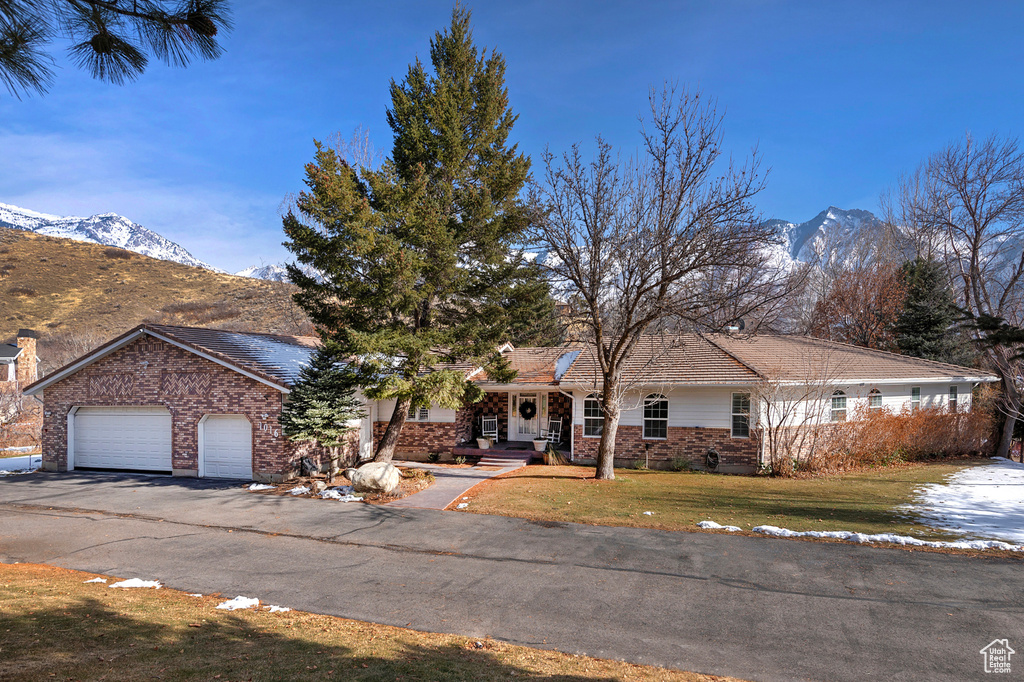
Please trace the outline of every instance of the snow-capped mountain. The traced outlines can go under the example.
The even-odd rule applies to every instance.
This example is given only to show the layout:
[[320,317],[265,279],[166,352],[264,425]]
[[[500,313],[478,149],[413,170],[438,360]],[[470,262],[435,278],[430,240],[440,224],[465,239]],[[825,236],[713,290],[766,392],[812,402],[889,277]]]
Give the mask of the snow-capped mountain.
[[288,281],[288,275],[286,270],[283,265],[275,264],[259,266],[254,265],[235,273],[236,276],[246,277],[265,280],[283,282]]
[[181,246],[142,226],[124,217],[114,213],[99,214],[88,217],[58,216],[41,213],[0,202],[0,226],[29,231],[48,236],[65,238],[121,248],[154,258],[219,272],[223,271],[197,259]]
[[773,220],[768,223],[777,227],[789,257],[794,261],[807,262],[819,262],[823,259],[850,263],[869,258],[877,245],[882,223],[869,211],[856,209],[846,210],[830,206],[810,220],[798,224],[780,220]]

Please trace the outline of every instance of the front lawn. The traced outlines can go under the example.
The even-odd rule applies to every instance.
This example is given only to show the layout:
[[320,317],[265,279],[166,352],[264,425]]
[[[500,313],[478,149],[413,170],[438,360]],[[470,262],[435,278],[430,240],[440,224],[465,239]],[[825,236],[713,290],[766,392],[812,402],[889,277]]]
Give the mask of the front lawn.
[[225,597],[195,597],[169,589],[112,589],[101,583],[84,583],[91,575],[48,566],[0,564],[0,679],[5,680],[234,680],[490,680],[495,679],[610,680],[676,680],[704,682],[727,679],[509,645],[492,640],[428,633],[301,612],[270,613],[265,610],[216,610]]
[[822,478],[798,479],[719,475],[691,472],[616,470],[614,481],[594,481],[594,468],[573,466],[529,466],[477,486],[467,496],[471,498],[466,511],[543,520],[692,531],[698,522],[709,519],[723,525],[736,525],[747,531],[758,525],[772,525],[797,530],[846,530],[867,533],[894,533],[932,539],[949,539],[955,537],[929,528],[896,509],[913,500],[913,491],[926,483],[940,483],[952,473],[982,462],[978,461],[917,464]]

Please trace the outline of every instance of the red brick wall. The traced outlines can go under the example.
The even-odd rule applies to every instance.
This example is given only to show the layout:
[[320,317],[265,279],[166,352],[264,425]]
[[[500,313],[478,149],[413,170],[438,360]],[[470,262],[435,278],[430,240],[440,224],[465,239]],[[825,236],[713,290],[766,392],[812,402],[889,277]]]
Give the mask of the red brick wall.
[[[619,425],[616,435],[616,461],[631,462],[645,459],[645,452],[652,468],[666,467],[677,457],[685,457],[694,467],[703,467],[708,448],[714,447],[719,453],[722,468],[745,467],[756,468],[759,446],[756,436],[746,439],[732,438],[730,429],[677,427],[669,427],[667,440],[646,440],[642,438],[642,426]],[[583,437],[581,425],[575,425],[575,446],[574,459],[596,459],[600,438]]]
[[488,392],[483,400],[466,409],[471,410],[472,433],[469,439],[474,439],[481,435],[481,416],[495,415],[498,419],[499,442],[508,440],[508,408],[509,394],[505,392]]
[[67,470],[67,416],[71,408],[77,406],[166,406],[172,415],[172,466],[178,474],[197,473],[198,422],[205,414],[243,414],[253,426],[253,471],[256,478],[277,479],[290,477],[297,449],[283,437],[278,421],[283,395],[280,391],[151,336],[144,336],[121,349],[44,389],[43,467],[52,470]]
[[[450,453],[453,447],[461,443],[465,427],[457,418],[457,422],[428,422],[406,421],[400,434],[395,450],[395,454]],[[388,425],[387,421],[379,421],[374,423],[374,449],[378,445]]]

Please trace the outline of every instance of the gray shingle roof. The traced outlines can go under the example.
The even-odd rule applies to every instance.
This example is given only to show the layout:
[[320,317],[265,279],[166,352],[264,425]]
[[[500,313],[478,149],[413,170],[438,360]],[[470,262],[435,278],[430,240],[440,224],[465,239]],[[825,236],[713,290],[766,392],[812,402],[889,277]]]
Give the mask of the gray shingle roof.
[[278,335],[165,325],[145,324],[142,328],[167,337],[192,348],[218,357],[236,366],[290,388],[297,380],[302,369],[307,365],[313,352],[321,341],[315,337]]

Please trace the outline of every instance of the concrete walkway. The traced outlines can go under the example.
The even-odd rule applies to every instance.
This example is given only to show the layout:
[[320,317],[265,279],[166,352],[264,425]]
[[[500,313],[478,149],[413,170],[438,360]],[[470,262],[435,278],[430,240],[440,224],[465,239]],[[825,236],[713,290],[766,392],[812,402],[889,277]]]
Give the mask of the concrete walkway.
[[421,462],[394,461],[395,466],[418,468],[430,471],[435,477],[435,482],[427,489],[390,503],[386,506],[395,507],[443,510],[462,496],[470,489],[481,482],[521,467],[511,466],[498,469],[473,467],[461,468],[443,467]]

